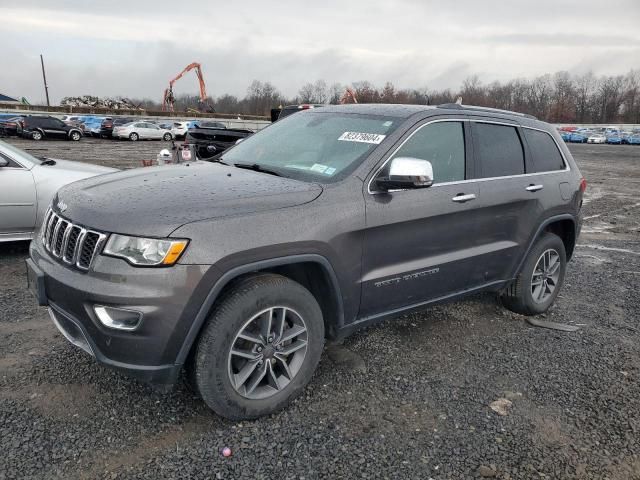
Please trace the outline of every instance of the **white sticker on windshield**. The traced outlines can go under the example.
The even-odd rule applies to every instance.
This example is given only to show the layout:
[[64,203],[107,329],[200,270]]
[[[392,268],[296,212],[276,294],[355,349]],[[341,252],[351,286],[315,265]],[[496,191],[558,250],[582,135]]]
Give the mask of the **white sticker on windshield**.
[[329,175],[335,174],[336,168],[332,167],[328,167],[324,172],[324,174]]
[[315,172],[322,173],[327,169],[327,166],[320,164],[315,164],[311,166],[310,170]]
[[337,140],[365,143],[376,144],[380,144],[386,136],[386,135],[375,134],[371,133],[351,132],[344,132]]

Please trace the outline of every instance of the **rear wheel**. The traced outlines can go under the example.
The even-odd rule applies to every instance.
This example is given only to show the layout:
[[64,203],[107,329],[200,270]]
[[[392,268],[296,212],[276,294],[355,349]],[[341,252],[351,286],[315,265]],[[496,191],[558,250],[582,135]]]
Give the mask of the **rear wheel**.
[[38,141],[42,140],[43,136],[43,134],[39,131],[34,131],[33,133],[32,131],[31,138],[34,140]]
[[195,383],[202,398],[210,408],[220,415],[230,419],[249,419],[272,413],[283,408],[302,391],[311,378],[320,358],[324,342],[324,325],[320,307],[311,293],[299,284],[285,277],[271,274],[262,274],[243,279],[229,290],[211,314],[198,342],[192,365]]
[[70,138],[73,141],[79,141],[81,137],[81,135],[79,132],[75,131],[70,133]]
[[129,139],[132,141],[138,141],[139,139],[139,135],[136,133],[134,132],[129,135]]
[[169,141],[173,138],[172,137],[171,133],[165,133],[163,136],[163,140],[165,141]]
[[560,291],[564,279],[566,268],[566,254],[563,241],[556,235],[551,233],[545,233],[535,244],[529,253],[517,278],[501,296],[502,304],[510,310],[523,315],[534,315],[544,313],[552,305]]

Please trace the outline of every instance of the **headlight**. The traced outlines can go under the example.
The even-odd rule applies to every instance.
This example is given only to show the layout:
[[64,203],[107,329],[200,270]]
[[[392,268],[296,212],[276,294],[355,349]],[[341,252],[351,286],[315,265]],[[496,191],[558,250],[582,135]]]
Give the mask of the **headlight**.
[[180,256],[186,248],[189,240],[181,239],[157,239],[134,237],[116,234],[112,234],[109,239],[104,249],[103,254],[123,258],[133,265],[146,266],[167,266],[175,264]]

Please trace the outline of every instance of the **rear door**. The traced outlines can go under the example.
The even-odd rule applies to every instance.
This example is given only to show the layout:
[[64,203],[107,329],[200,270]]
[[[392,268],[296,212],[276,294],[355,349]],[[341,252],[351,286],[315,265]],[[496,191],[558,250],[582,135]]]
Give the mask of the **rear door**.
[[473,134],[476,174],[479,180],[480,196],[479,200],[477,242],[485,246],[485,252],[477,258],[477,265],[485,282],[495,282],[511,278],[516,267],[523,254],[531,234],[531,230],[541,212],[540,197],[541,193],[531,186],[536,182],[526,174],[525,161],[525,146],[522,129],[517,123],[502,119],[491,120],[482,118],[471,120],[471,128]]
[[51,138],[66,138],[67,135],[66,124],[62,121],[56,118],[50,117],[44,120],[43,127],[47,136]]
[[36,219],[37,200],[34,180],[31,171],[25,168],[10,158],[0,153],[0,158],[7,160],[10,164],[5,167],[0,167],[0,236],[8,234],[29,233],[33,231]]
[[[360,317],[368,317],[441,297],[479,284],[473,263],[476,252],[476,221],[479,189],[476,181],[470,178],[473,171],[470,132],[466,121],[457,119],[439,119],[426,121],[412,129],[379,172],[374,174],[365,193],[366,225],[362,266],[362,296]],[[434,185],[427,188],[382,192],[375,190],[375,176],[384,175],[391,159],[397,157],[412,157],[431,161],[434,172]]]

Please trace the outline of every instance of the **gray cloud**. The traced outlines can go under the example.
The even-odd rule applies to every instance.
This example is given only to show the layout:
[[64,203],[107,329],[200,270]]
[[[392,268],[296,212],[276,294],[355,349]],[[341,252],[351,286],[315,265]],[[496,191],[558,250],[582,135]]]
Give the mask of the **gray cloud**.
[[[605,10],[625,12],[615,18],[615,30],[604,20],[602,3],[594,0],[539,0],[532,9],[530,1],[458,0],[452,5],[433,0],[399,0],[382,3],[329,0],[307,4],[291,0],[268,4],[251,0],[236,4],[220,13],[220,4],[199,0],[181,6],[178,14],[174,0],[150,0],[95,2],[80,0],[58,0],[54,5],[48,0],[24,0],[3,8],[3,48],[0,52],[0,91],[39,101],[43,96],[38,54],[44,53],[53,100],[68,95],[88,94],[159,98],[169,79],[192,61],[202,62],[209,93],[216,96],[226,92],[242,96],[253,79],[273,82],[286,95],[294,96],[301,84],[318,79],[345,84],[366,79],[378,85],[390,80],[398,87],[457,88],[466,76],[477,73],[486,82],[564,70],[580,72],[589,69],[598,74],[619,74],[640,66],[640,36],[637,32],[640,16],[640,3],[634,0],[611,0]],[[187,75],[175,86],[178,93],[196,93],[196,78]]]

